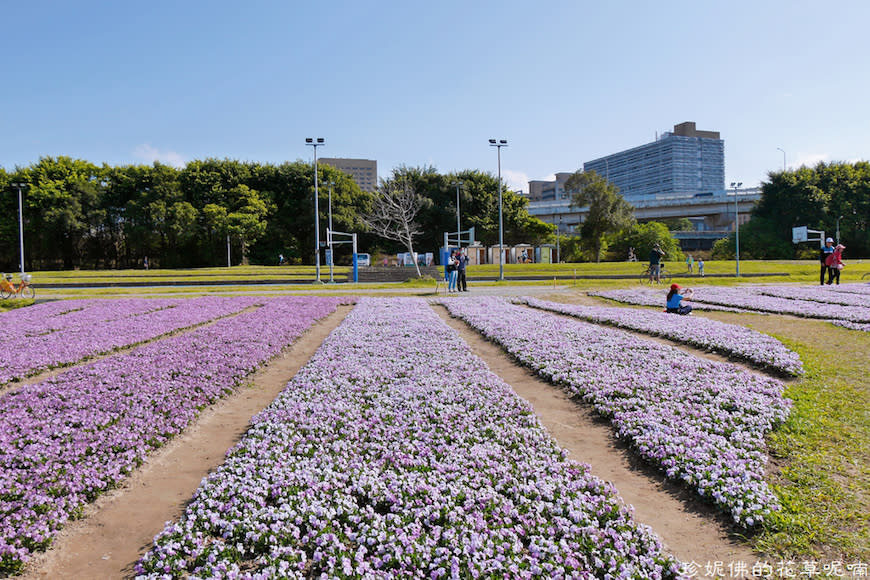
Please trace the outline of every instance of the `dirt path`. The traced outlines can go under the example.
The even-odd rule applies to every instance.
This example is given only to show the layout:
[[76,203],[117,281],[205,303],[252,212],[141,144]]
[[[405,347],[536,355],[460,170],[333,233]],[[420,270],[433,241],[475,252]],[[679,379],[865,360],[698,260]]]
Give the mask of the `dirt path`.
[[290,347],[251,377],[252,385],[241,389],[208,409],[180,436],[156,453],[118,489],[102,496],[93,504],[86,507],[83,519],[69,523],[46,553],[34,556],[26,568],[24,578],[104,579],[132,577],[134,564],[151,546],[154,536],[161,531],[167,521],[178,519],[203,478],[224,461],[226,451],[238,441],[247,429],[251,417],[270,404],[286,384],[309,359],[327,336],[351,310],[352,306],[341,306],[330,317],[314,325]]
[[513,387],[518,394],[531,403],[543,424],[563,448],[569,451],[572,459],[591,465],[593,474],[614,485],[626,503],[634,507],[636,520],[651,526],[669,550],[682,561],[704,564],[714,561],[731,562],[744,561],[750,566],[761,558],[729,535],[715,509],[695,500],[691,493],[670,482],[635,458],[624,445],[615,438],[610,424],[598,418],[589,407],[575,402],[562,390],[538,378],[507,355],[499,346],[486,340],[460,320],[451,318],[443,306],[433,306],[438,313],[471,347],[474,353],[485,361],[492,371]]

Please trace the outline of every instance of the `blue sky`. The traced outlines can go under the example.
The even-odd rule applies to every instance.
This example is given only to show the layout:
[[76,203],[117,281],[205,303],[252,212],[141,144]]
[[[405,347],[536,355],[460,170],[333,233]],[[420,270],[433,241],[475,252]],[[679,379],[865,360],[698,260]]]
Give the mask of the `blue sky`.
[[756,185],[782,166],[784,149],[788,167],[825,161],[870,159],[870,78],[868,74],[870,3],[861,0],[820,2],[782,1],[471,1],[193,1],[0,0],[4,87],[0,101],[0,166],[10,170],[48,156],[65,155],[113,165],[161,161],[173,164],[210,157],[278,163],[313,157],[304,137],[325,137],[319,156],[376,158],[382,178],[398,165],[431,165],[443,172],[473,168],[496,173],[496,151],[486,143],[489,137],[509,139],[509,147],[502,150],[502,174],[514,188],[527,189],[526,181],[581,168],[582,162],[648,142],[677,123],[695,120],[699,129],[719,131],[726,144],[726,180]]

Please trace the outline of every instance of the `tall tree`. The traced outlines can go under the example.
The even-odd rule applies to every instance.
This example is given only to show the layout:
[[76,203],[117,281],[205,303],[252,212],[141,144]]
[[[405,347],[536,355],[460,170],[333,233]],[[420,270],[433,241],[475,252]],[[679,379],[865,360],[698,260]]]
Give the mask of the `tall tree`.
[[619,193],[618,188],[594,171],[584,172],[578,170],[565,182],[565,190],[572,193],[572,206],[580,208],[588,207],[586,218],[581,227],[581,237],[591,249],[596,262],[600,262],[603,239],[607,234],[630,228],[634,222],[634,209]]
[[[415,256],[414,241],[423,231],[420,226],[415,220],[422,209],[430,205],[431,201],[417,194],[408,180],[393,180],[382,182],[370,213],[362,216],[363,223],[378,235],[386,239],[400,242],[412,256]],[[416,258],[414,262],[418,278],[422,275]]]
[[[791,171],[769,173],[767,182],[762,184],[762,198],[753,210],[751,219],[745,229],[741,227],[741,246],[753,247],[756,258],[790,258],[807,249],[806,244],[799,248],[791,244],[791,227],[807,225],[810,229],[821,230],[833,237],[839,225],[842,240],[848,246],[850,255],[865,255],[870,253],[870,163],[862,161],[855,163],[820,163],[812,168],[804,167]],[[776,240],[786,243],[771,243],[771,233]],[[757,227],[751,222],[761,220]]]

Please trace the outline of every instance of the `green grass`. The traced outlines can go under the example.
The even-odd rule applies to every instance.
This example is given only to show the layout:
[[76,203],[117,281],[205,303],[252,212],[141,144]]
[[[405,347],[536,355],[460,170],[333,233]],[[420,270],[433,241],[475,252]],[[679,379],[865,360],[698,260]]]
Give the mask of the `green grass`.
[[773,474],[772,482],[784,508],[756,540],[759,548],[779,554],[837,558],[855,561],[870,561],[870,404],[870,390],[868,386],[870,342],[867,334],[843,329],[822,328],[788,343],[801,355],[808,373],[804,379],[790,386],[786,393],[795,403],[790,419],[770,436],[770,451],[779,469]]
[[12,310],[13,309],[25,306],[28,306],[34,303],[34,300],[30,300],[21,298],[10,298],[8,299],[0,299],[0,311]]
[[[161,282],[169,281],[188,282],[206,282],[210,280],[237,280],[241,283],[268,280],[279,280],[287,283],[311,284],[315,276],[315,266],[236,266],[231,268],[207,268],[168,270],[128,270],[94,271],[88,270],[32,272],[35,284],[82,282],[86,283]],[[716,285],[740,283],[804,283],[818,281],[818,262],[810,260],[754,261],[754,260],[740,262],[741,275],[772,273],[781,275],[741,278],[735,278],[735,263],[731,261],[708,261],[705,268],[706,278],[686,275],[684,263],[667,263],[667,269],[677,282],[690,282],[694,285]],[[630,280],[583,279],[588,276],[639,276],[646,264],[637,262],[603,262],[599,264],[592,263],[562,264],[505,264],[504,271],[506,278],[530,276],[580,276],[576,281],[577,287],[624,286]],[[498,264],[469,266],[468,277],[476,283],[493,283],[476,278],[498,278]],[[849,264],[843,274],[843,282],[859,280],[862,274],[870,272],[870,261],[857,260]],[[343,284],[350,270],[348,266],[337,266],[334,270],[335,277]],[[328,278],[328,268],[321,267],[321,279]],[[559,279],[558,284],[575,284],[574,280]],[[553,283],[549,280],[540,283]]]

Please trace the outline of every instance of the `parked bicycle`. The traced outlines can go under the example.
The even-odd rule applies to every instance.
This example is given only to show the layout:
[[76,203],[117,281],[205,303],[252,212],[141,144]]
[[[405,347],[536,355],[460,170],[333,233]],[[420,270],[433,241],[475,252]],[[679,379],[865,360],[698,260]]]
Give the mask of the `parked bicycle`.
[[0,298],[5,299],[15,296],[30,299],[35,298],[35,290],[31,285],[31,275],[27,274],[23,274],[18,284],[13,283],[13,276],[10,274],[0,273]]
[[640,275],[639,280],[641,284],[649,284],[658,283],[670,285],[671,281],[671,277],[669,273],[666,272],[665,263],[659,263],[660,269],[657,281],[654,273],[653,266],[647,265]]

